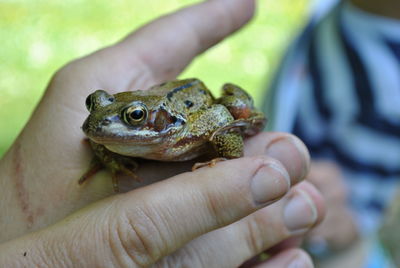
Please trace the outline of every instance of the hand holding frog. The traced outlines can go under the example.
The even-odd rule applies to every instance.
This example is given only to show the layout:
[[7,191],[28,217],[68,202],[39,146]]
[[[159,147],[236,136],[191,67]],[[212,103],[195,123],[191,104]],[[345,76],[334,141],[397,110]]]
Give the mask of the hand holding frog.
[[[64,66],[53,78],[40,104],[29,122],[11,149],[0,163],[1,177],[1,224],[0,266],[11,267],[34,265],[48,267],[93,267],[103,265],[111,267],[159,265],[179,267],[191,263],[195,267],[233,267],[292,235],[302,233],[319,221],[323,213],[321,197],[311,185],[304,183],[293,188],[285,198],[271,205],[266,205],[284,195],[291,184],[298,182],[305,176],[309,160],[305,148],[296,138],[280,133],[260,134],[246,141],[245,157],[220,163],[214,167],[181,174],[183,163],[172,164],[146,163],[141,167],[140,177],[146,178],[146,186],[125,181],[125,190],[139,188],[126,193],[106,198],[114,193],[108,172],[100,172],[96,180],[91,180],[82,188],[76,181],[88,167],[92,154],[88,146],[81,142],[84,137],[80,127],[87,113],[83,104],[87,96],[96,88],[112,89],[113,93],[142,88],[175,78],[192,58],[244,24],[252,15],[254,1],[233,0],[205,2],[162,18],[136,31],[121,42]],[[300,251],[286,251],[264,264],[284,264],[304,256]],[[168,180],[153,183],[161,175]]]

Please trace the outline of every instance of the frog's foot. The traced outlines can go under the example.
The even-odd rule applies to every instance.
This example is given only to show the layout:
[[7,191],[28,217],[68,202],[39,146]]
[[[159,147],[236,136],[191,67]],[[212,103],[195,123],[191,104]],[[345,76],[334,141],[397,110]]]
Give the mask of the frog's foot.
[[112,177],[112,181],[113,187],[115,192],[119,192],[117,173],[122,173],[132,178],[136,181],[141,182],[142,180],[135,172],[138,168],[139,166],[137,162],[130,158],[121,156],[116,158],[112,159],[106,163],[105,164],[110,171],[111,169]]
[[95,159],[93,159],[90,167],[80,178],[78,182],[79,185],[81,185],[87,180],[91,177],[95,175],[97,172],[103,168],[103,166],[100,162]]
[[119,191],[119,183],[117,174],[120,173],[122,173],[132,178],[136,181],[140,182],[142,181],[140,177],[137,175],[136,175],[134,171],[126,167],[126,166],[121,165],[117,167],[119,168],[117,169],[112,169],[111,173],[113,189],[114,189],[114,192],[118,193]]
[[136,181],[141,182],[142,180],[135,172],[137,171],[139,167],[138,163],[134,160],[130,158],[123,158],[121,162],[119,163],[118,167],[118,171],[119,171],[132,178]]
[[95,175],[98,171],[104,168],[108,169],[111,173],[113,187],[115,192],[119,192],[118,181],[117,173],[122,173],[130,177],[139,182],[142,181],[138,175],[134,172],[139,168],[137,162],[132,159],[124,157],[120,157],[116,159],[106,159],[109,161],[101,162],[97,158],[93,158],[90,167],[79,179],[78,184],[81,185],[85,182],[91,177]]
[[125,167],[122,167],[120,171],[126,175],[134,179],[135,181],[140,182],[143,180],[137,175],[136,174],[134,171],[124,166]]
[[228,160],[227,158],[219,157],[220,158],[215,158],[209,161],[205,162],[195,163],[192,168],[192,171],[194,171],[200,168],[207,166],[212,167],[216,165],[216,163]]
[[115,193],[119,192],[119,183],[117,174],[120,173],[122,173],[132,178],[136,181],[140,182],[142,181],[140,177],[132,170],[123,165],[118,165],[118,167],[116,168],[112,168],[111,171],[112,183],[114,191]]

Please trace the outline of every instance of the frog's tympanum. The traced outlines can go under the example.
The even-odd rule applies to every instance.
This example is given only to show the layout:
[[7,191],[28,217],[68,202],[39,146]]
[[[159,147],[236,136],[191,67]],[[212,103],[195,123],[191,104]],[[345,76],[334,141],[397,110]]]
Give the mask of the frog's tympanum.
[[123,92],[112,95],[102,90],[97,90],[86,98],[86,106],[90,114],[83,124],[82,128],[89,140],[95,155],[91,168],[80,178],[80,184],[104,166],[111,171],[113,180],[114,188],[118,190],[116,174],[122,172],[138,179],[134,172],[137,167],[134,158],[140,158],[164,161],[183,161],[190,160],[202,155],[206,154],[215,159],[209,162],[197,164],[196,167],[212,164],[222,159],[237,158],[243,156],[243,138],[255,134],[263,129],[266,119],[264,115],[255,109],[252,98],[241,88],[232,84],[224,84],[221,98],[214,98],[208,88],[199,79],[187,79],[168,82],[154,86],[147,90],[142,90]]

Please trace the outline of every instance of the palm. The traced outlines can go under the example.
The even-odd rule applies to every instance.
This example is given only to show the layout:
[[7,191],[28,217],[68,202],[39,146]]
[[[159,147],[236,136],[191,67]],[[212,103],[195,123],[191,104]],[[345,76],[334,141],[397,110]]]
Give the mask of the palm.
[[[111,93],[121,91],[140,89],[145,89],[154,84],[175,78],[195,56],[214,44],[233,31],[239,28],[251,17],[254,7],[254,1],[243,1],[235,3],[241,7],[229,7],[218,1],[208,1],[199,5],[187,8],[177,13],[162,18],[138,30],[119,43],[69,64],[56,74],[52,80],[41,103],[16,143],[5,158],[5,163],[20,162],[20,166],[12,172],[20,184],[22,195],[28,196],[28,211],[34,219],[40,215],[41,220],[32,220],[30,231],[57,221],[73,211],[89,203],[109,195],[113,193],[110,175],[102,171],[81,187],[77,183],[79,178],[88,167],[92,156],[89,146],[83,142],[84,136],[80,128],[87,114],[84,103],[87,96],[96,89],[105,89]],[[147,184],[188,169],[191,164],[186,163],[157,163],[157,172],[152,168],[153,162],[141,163],[139,176],[146,179]],[[122,178],[125,189],[140,186],[127,178]],[[204,21],[205,15],[212,16]]]

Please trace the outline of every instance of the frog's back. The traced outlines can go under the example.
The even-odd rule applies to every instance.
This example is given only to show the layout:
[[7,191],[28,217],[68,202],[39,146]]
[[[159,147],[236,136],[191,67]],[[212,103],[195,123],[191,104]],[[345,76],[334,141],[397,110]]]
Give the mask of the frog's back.
[[213,105],[214,99],[209,90],[204,84],[203,82],[197,79],[186,79],[184,80],[177,80],[164,83],[150,88],[150,91],[156,93],[160,93],[165,96],[165,101],[168,107],[174,107],[175,110],[182,112],[186,114],[195,112],[199,109],[203,107]]

